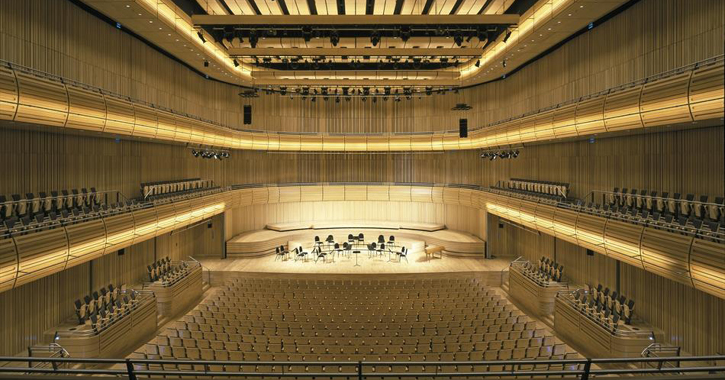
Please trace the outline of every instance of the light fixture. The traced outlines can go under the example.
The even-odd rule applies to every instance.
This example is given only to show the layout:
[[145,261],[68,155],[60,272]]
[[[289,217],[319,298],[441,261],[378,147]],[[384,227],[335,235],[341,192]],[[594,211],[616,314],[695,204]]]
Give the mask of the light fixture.
[[480,67],[480,59],[476,61],[475,66],[476,67]]
[[337,31],[333,30],[330,35],[330,41],[332,45],[332,46],[336,47],[340,41],[340,39],[339,35]]
[[206,40],[202,32],[200,31],[198,31],[197,34],[199,38],[202,42],[202,43],[206,43]]
[[235,67],[239,67],[239,62],[235,59],[233,59],[233,63]]
[[503,42],[506,43],[510,37],[512,33],[510,30],[507,30],[505,36],[504,34]]
[[379,44],[380,40],[380,36],[379,32],[375,31],[371,34],[370,41],[373,46],[377,46]]
[[411,28],[407,26],[405,26],[401,28],[400,33],[401,38],[403,42],[407,42],[410,38],[412,34]]
[[259,38],[255,30],[252,30],[251,32],[250,30],[249,41],[252,48],[256,48]]
[[455,44],[459,47],[461,47],[463,42],[463,37],[460,31],[457,31],[454,35],[454,40]]

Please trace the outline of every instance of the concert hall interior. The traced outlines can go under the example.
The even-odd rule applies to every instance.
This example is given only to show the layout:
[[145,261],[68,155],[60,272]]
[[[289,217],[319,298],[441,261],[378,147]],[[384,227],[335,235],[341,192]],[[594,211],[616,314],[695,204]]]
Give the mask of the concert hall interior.
[[694,379],[725,376],[725,0],[1,0],[0,13],[0,379],[79,377],[229,379],[451,379],[647,377]]

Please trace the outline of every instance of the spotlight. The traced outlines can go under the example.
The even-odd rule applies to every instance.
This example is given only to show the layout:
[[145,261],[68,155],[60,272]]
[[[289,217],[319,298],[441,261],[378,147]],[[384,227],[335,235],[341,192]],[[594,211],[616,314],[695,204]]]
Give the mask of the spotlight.
[[305,41],[306,42],[310,42],[312,38],[312,27],[310,26],[303,26],[302,31],[303,37]]
[[507,64],[506,60],[503,60],[502,62],[502,66],[505,67],[507,66]]
[[506,43],[510,37],[512,33],[510,30],[507,30],[505,35],[503,39],[503,42]]
[[257,35],[255,30],[252,30],[251,32],[250,30],[249,41],[252,48],[256,48],[259,38]]
[[287,92],[287,88],[285,86],[281,86],[280,89],[280,93],[282,96],[286,95]]
[[480,42],[487,41],[488,39],[488,34],[485,30],[481,29],[479,29],[477,34],[477,38],[478,38]]
[[460,31],[457,31],[454,35],[454,40],[455,44],[459,47],[461,47],[463,42],[463,37]]
[[337,31],[333,30],[330,35],[330,41],[332,45],[332,46],[336,47],[338,44],[340,40],[339,33],[338,35]]
[[401,38],[403,42],[407,42],[410,38],[412,33],[411,28],[407,26],[405,26],[401,28],[400,33]]
[[202,32],[200,31],[198,31],[197,34],[199,38],[202,42],[202,43],[206,43],[206,40]]
[[335,98],[335,103],[340,103],[340,98],[338,97]]
[[372,33],[370,38],[372,46],[377,46],[380,41],[380,36],[379,32],[376,31]]
[[385,95],[390,95],[391,93],[391,88],[389,87],[384,87],[384,91]]
[[432,93],[432,87],[426,87],[425,90],[426,96],[430,96]]
[[235,67],[239,67],[239,62],[235,59],[233,59],[233,63]]
[[513,158],[517,158],[519,154],[519,150],[515,150],[510,152]]
[[495,159],[499,156],[495,153],[493,153],[489,155],[489,157],[490,161],[497,160]]
[[200,152],[194,149],[192,149],[192,153],[193,157],[199,157],[200,153]]

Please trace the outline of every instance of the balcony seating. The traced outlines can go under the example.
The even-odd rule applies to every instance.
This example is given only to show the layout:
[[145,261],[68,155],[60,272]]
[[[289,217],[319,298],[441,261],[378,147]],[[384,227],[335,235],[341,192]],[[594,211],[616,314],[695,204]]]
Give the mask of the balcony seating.
[[559,264],[552,260],[543,256],[534,264],[527,261],[522,267],[522,273],[533,281],[542,286],[546,286],[551,282],[561,282],[564,269],[564,266]]
[[178,265],[174,265],[168,257],[166,257],[150,265],[147,266],[147,273],[149,282],[158,282],[165,287],[171,286],[180,281],[190,274],[192,269],[187,263],[182,261]]
[[132,290],[128,291],[125,289],[125,285],[115,287],[110,283],[107,288],[103,287],[99,291],[95,291],[88,295],[84,296],[83,300],[78,299],[74,303],[76,316],[78,320],[79,325],[89,324],[94,333],[99,333],[103,330],[130,313],[136,306],[136,292]]
[[[255,278],[235,279],[145,346],[144,352],[136,352],[134,356],[155,359],[183,359],[258,361],[267,363],[252,364],[242,370],[272,372],[290,371],[316,373],[355,372],[341,366],[316,367],[315,361],[437,361],[460,362],[446,365],[445,372],[464,372],[494,370],[494,365],[479,368],[463,361],[526,359],[574,358],[577,354],[516,309],[501,296],[474,278],[450,278],[395,280],[342,280]],[[376,371],[400,373],[442,370],[423,366],[407,366],[393,367],[381,365]],[[213,371],[239,371],[240,365],[216,364]],[[283,368],[273,361],[305,361],[310,363]]]
[[71,213],[75,210],[81,211],[101,206],[105,201],[97,192],[95,188],[91,186],[90,191],[85,188],[79,189],[73,189],[69,192],[63,189],[60,194],[56,191],[52,191],[50,196],[45,192],[39,192],[37,195],[33,193],[27,193],[23,196],[16,194],[11,195],[9,199],[5,195],[0,195],[0,221],[4,221],[14,217],[20,220],[27,218],[34,220],[38,217],[43,218],[47,217],[52,213],[59,214],[63,211]]
[[201,190],[207,190],[217,188],[214,184],[212,180],[203,180],[199,178],[177,180],[142,183],[141,188],[142,199],[150,200],[152,201],[164,197],[192,193]]
[[613,335],[616,333],[621,324],[631,325],[632,321],[635,304],[634,300],[629,300],[623,295],[619,294],[615,291],[610,291],[609,287],[603,287],[600,283],[596,288],[591,286],[586,291],[582,290],[578,290],[568,295],[574,302],[579,312],[588,316],[610,331]]
[[557,182],[532,180],[525,179],[511,178],[510,180],[505,182],[503,188],[528,192],[531,193],[543,194],[566,199],[569,194],[569,184]]
[[693,194],[687,194],[683,197],[679,192],[671,195],[667,192],[649,191],[623,188],[621,192],[617,186],[611,193],[605,194],[604,204],[615,207],[645,211],[689,219],[714,222],[725,222],[725,201],[723,197],[715,197],[711,202],[708,195],[701,195],[697,197]]

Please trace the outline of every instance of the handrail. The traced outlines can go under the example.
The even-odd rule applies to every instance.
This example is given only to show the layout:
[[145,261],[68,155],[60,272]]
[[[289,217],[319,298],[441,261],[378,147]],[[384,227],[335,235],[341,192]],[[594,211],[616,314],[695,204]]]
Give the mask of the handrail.
[[[13,363],[23,362],[34,363],[51,363],[50,368],[38,367],[0,367],[0,373],[28,374],[33,373],[44,374],[125,375],[132,379],[138,376],[192,376],[201,377],[222,376],[241,377],[245,378],[266,376],[283,377],[316,376],[339,376],[362,379],[368,376],[382,377],[407,378],[422,376],[440,378],[463,377],[524,376],[575,376],[581,380],[600,375],[669,374],[725,373],[725,355],[714,356],[684,357],[662,357],[626,358],[523,360],[479,361],[449,361],[429,362],[409,361],[381,362],[352,361],[338,362],[316,362],[295,361],[297,362],[191,360],[112,359],[49,358],[27,357],[0,357],[0,362]],[[627,367],[623,368],[601,368],[601,365],[614,364],[659,363],[664,362],[706,362],[712,365],[691,367],[681,366],[664,368],[660,365],[646,368]],[[304,372],[286,371],[287,367],[296,365],[317,366],[353,367],[354,372]],[[421,370],[414,372],[395,372],[385,373],[372,371],[374,366],[387,366],[391,367],[410,366],[431,367],[431,371]],[[452,365],[486,366],[486,370],[493,366],[501,368],[488,371],[464,372],[446,372],[442,367]],[[282,367],[282,372],[247,371],[225,371],[227,366],[255,368],[264,365]],[[82,368],[83,365],[96,366],[101,364],[112,368]],[[62,368],[57,364],[76,364],[70,368]],[[222,370],[211,370],[210,366],[221,366]],[[150,369],[150,366],[157,366],[165,369]],[[166,369],[175,365],[177,369]],[[187,369],[178,369],[183,365]],[[551,365],[559,368],[551,369]],[[540,368],[547,365],[547,369]]]
[[[207,273],[207,284],[211,284],[210,279],[210,277],[211,273],[209,269],[205,267],[202,263],[190,255],[187,257],[199,265],[202,269],[202,272],[203,274],[205,269]],[[203,275],[202,278],[203,280]]]

